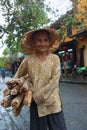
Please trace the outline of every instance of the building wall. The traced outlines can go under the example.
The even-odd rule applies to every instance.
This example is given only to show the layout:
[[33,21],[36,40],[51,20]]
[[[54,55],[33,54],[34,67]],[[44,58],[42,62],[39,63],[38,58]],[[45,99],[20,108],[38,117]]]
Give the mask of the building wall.
[[85,29],[86,27],[87,29],[87,0],[73,0],[73,4],[74,8],[73,6],[74,14],[74,19],[78,22],[79,22],[81,23],[74,26],[73,27],[73,34],[75,34]]
[[[77,37],[78,35],[78,33],[83,31],[84,33],[84,30],[87,30],[87,0],[72,0],[73,4],[74,19],[75,19],[82,24],[77,25],[79,24],[76,25],[73,25],[72,35],[76,35],[77,33]],[[77,50],[83,46],[84,44],[85,46],[85,50],[84,48],[83,53],[84,57],[83,55],[84,61],[84,66],[87,66],[87,36],[86,34],[83,40],[79,40],[79,39],[81,35],[78,37],[78,38],[78,42],[77,49],[75,50]]]
[[84,66],[87,66],[87,38],[83,38],[85,39],[81,41],[82,40],[78,40],[77,49],[78,51],[78,49],[83,47],[84,44],[85,47],[83,51],[84,59]]
[[[84,44],[85,46],[85,50],[84,48],[83,53],[84,57],[83,55],[84,60],[83,58],[84,62],[84,66],[87,66],[87,31],[86,34],[83,40],[79,40],[80,36],[83,36],[82,33],[80,34],[82,35],[78,35],[78,33],[82,32],[84,32],[84,30],[87,30],[87,0],[72,0],[73,4],[73,10],[71,14],[71,16],[74,15],[73,20],[77,23],[73,25],[72,30],[72,34],[68,35],[67,30],[65,30],[65,34],[63,39],[63,36],[61,39],[61,43],[66,43],[66,47],[67,45],[67,43],[77,39],[78,44],[76,46],[75,50],[77,50],[76,53],[77,54],[75,59],[77,59],[78,51],[79,48],[83,47]],[[70,37],[71,36],[73,37]],[[72,43],[73,45],[73,42]]]

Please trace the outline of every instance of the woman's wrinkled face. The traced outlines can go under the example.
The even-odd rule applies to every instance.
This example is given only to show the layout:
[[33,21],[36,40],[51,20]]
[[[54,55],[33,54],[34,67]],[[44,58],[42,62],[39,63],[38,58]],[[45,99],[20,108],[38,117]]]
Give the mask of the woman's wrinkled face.
[[34,40],[34,44],[36,52],[48,52],[49,48],[50,41],[48,36],[47,33],[43,32],[39,32],[35,35]]

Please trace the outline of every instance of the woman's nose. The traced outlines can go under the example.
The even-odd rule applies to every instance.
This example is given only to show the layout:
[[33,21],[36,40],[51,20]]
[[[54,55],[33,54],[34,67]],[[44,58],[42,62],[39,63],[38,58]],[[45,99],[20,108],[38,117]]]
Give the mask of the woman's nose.
[[44,45],[45,45],[45,41],[41,41],[41,44]]

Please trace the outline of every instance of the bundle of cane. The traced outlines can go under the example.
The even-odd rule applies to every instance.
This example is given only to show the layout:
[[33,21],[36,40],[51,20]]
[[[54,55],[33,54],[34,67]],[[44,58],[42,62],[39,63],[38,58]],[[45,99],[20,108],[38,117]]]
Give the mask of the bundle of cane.
[[20,106],[14,109],[13,110],[13,114],[16,116],[18,116],[20,113],[22,109],[23,105],[23,103],[21,103]]
[[28,106],[30,106],[32,101],[32,91],[28,90],[25,94],[24,100],[23,101],[23,105]]
[[[30,85],[30,81],[28,77],[26,75],[24,79],[24,77],[22,77],[18,79],[14,79],[10,81],[9,81],[6,83],[7,87],[4,91],[3,93],[5,97],[2,102],[1,104],[4,108],[5,107],[11,106],[13,109],[12,108],[13,112],[13,113],[16,117],[17,116],[20,114],[21,110],[24,105],[29,106],[30,106],[32,99],[32,92],[29,86]],[[11,100],[8,100],[9,99]]]
[[26,79],[23,85],[20,90],[20,92],[24,92],[25,94],[23,102],[23,105],[28,106],[30,106],[32,101],[32,92],[30,88],[27,86],[30,86],[30,82],[28,78],[27,81]]
[[17,86],[21,87],[23,84],[25,80],[22,76],[21,78],[17,79],[14,79],[10,81],[7,81],[6,86],[7,84],[8,89],[12,89]]
[[4,98],[1,103],[1,104],[3,107],[7,107],[11,106],[11,103],[14,97],[15,96],[9,96],[5,98]]
[[7,88],[3,91],[4,96],[6,96],[10,95],[11,90]]
[[22,102],[24,98],[24,93],[20,93],[22,94],[19,94],[12,100],[11,105],[13,108],[14,109],[18,108]]
[[18,95],[16,94],[20,93],[20,89],[23,85],[25,81],[28,77],[28,75],[26,75],[17,79],[14,79],[10,81],[7,81],[6,86],[7,84],[7,88],[4,90],[3,94],[4,92],[4,96],[6,96],[10,94],[11,95]]

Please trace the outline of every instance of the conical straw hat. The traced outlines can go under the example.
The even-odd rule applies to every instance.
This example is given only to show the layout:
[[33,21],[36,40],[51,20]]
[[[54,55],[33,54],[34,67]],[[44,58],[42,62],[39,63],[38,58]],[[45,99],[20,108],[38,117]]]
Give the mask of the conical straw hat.
[[59,37],[56,31],[55,31],[51,29],[45,28],[40,28],[42,29],[33,30],[26,33],[25,34],[22,39],[21,42],[21,46],[23,49],[27,54],[31,54],[35,53],[35,50],[33,46],[32,48],[32,41],[33,43],[32,38],[32,34],[34,34],[34,33],[39,31],[42,30],[47,31],[50,35],[50,46],[49,50],[51,53],[57,50],[59,46]]

